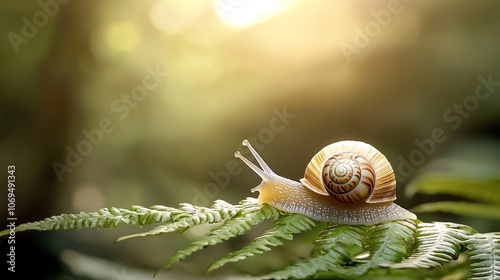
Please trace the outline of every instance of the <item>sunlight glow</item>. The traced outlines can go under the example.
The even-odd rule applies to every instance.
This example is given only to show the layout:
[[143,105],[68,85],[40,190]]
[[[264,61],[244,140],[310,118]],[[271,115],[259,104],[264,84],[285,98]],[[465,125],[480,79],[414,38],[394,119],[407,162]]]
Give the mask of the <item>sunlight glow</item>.
[[162,0],[158,0],[152,8],[150,12],[150,19],[153,24],[158,30],[169,33],[177,33],[182,32],[182,30],[196,23],[198,19],[206,9],[206,6],[202,5],[202,1],[182,1]]
[[232,26],[241,27],[245,27],[264,22],[268,20],[273,16],[280,12],[283,8],[283,3],[279,0],[215,0],[213,3],[215,9],[220,19],[225,23]]
[[137,48],[141,39],[141,35],[139,30],[136,24],[131,21],[121,20],[110,23],[106,26],[105,31],[105,41],[108,47],[114,51],[131,52]]

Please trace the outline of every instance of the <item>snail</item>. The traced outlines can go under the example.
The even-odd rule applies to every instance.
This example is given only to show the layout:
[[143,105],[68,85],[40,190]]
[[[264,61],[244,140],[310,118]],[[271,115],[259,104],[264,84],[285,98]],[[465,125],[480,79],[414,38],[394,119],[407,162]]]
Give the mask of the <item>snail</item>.
[[259,164],[260,168],[237,151],[234,155],[240,159],[262,178],[261,184],[250,190],[259,192],[258,205],[268,204],[282,211],[290,213],[299,213],[315,220],[342,224],[357,225],[372,225],[393,220],[416,219],[416,215],[392,202],[396,199],[396,182],[393,170],[389,162],[384,155],[371,145],[358,141],[341,141],[328,145],[318,152],[307,165],[304,176],[299,182],[282,177],[274,173],[250,144],[246,139],[242,144],[248,148]]

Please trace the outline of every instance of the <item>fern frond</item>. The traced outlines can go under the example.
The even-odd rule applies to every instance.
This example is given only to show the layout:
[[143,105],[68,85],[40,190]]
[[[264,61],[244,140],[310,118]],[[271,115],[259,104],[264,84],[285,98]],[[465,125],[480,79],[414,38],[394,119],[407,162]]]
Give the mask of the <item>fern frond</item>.
[[500,233],[487,233],[485,234],[475,234],[469,237],[465,242],[468,254],[470,255],[472,279],[478,280],[489,279],[500,279]]
[[229,262],[234,262],[242,260],[248,257],[251,257],[257,254],[261,254],[272,249],[270,248],[272,247],[284,245],[280,239],[292,240],[294,234],[310,230],[315,227],[318,223],[311,219],[300,214],[291,214],[282,216],[275,221],[273,227],[255,239],[243,248],[217,260],[208,268],[207,272],[209,272],[220,267]]
[[[470,256],[472,279],[500,279],[500,233],[479,234],[468,226],[450,223],[424,223],[413,220],[401,220],[377,224],[372,226],[328,224],[313,243],[315,246],[308,259],[302,259],[266,276],[275,279],[320,277],[327,278],[352,278],[362,276],[380,276],[390,271],[386,268],[427,269],[447,266],[443,269],[427,271],[427,275],[437,275],[463,268],[468,262],[453,262],[463,251]],[[16,231],[36,230],[40,231],[66,229],[101,228],[113,228],[121,224],[144,226],[159,224],[150,231],[123,237],[118,240],[139,236],[146,236],[175,231],[181,233],[185,230],[201,224],[221,223],[206,235],[195,240],[184,249],[176,252],[168,259],[163,269],[208,246],[217,244],[246,232],[256,225],[267,219],[275,219],[273,227],[265,232],[241,249],[217,260],[208,268],[208,272],[230,262],[236,262],[270,250],[274,247],[282,245],[284,240],[292,240],[295,234],[309,230],[321,223],[299,214],[284,213],[269,205],[258,205],[257,200],[253,198],[247,198],[235,206],[219,200],[210,208],[194,206],[190,204],[181,204],[179,208],[160,206],[145,207],[133,206],[129,209],[113,208],[104,208],[96,212],[58,215],[36,222],[22,224],[16,227]],[[391,277],[404,275],[401,270],[391,270]],[[0,236],[10,234],[10,229],[0,231]],[[465,275],[466,271],[456,275]]]
[[331,271],[332,276],[337,275],[345,277],[359,276],[364,274],[370,269],[388,265],[399,262],[411,254],[416,239],[417,225],[416,220],[398,220],[379,224],[369,227],[366,235],[362,242],[365,244],[366,253],[362,254],[363,258],[358,257],[358,263],[344,268]]
[[271,273],[262,277],[265,279],[306,279],[320,272],[335,271],[339,269],[341,264],[347,260],[351,260],[352,256],[347,247],[340,247],[322,254],[318,254],[307,259],[302,259],[280,270]]
[[[332,250],[334,250],[340,247],[358,248],[362,249],[364,245],[364,237],[367,232],[369,227],[363,226],[352,226],[329,223],[327,227],[320,233],[318,239],[313,242],[315,246],[311,252],[311,256],[315,256],[324,254]],[[352,252],[356,254],[360,252]]]
[[291,279],[289,278],[304,279],[323,271],[332,271],[340,269],[342,265],[352,263],[355,255],[358,255],[364,245],[364,239],[368,229],[366,226],[354,226],[329,223],[326,229],[321,232],[318,239],[312,243],[316,244],[311,253],[311,258],[300,260],[280,270],[264,276],[269,279]]
[[[110,228],[114,228],[121,224],[129,224],[142,226],[160,222],[169,221],[172,217],[172,212],[154,209],[149,209],[138,206],[133,206],[131,210],[112,207],[113,208],[104,208],[96,212],[87,213],[81,212],[78,214],[64,214],[50,217],[40,221],[22,224],[16,227],[15,231],[20,232],[30,230],[42,231],[66,229]],[[9,230],[4,230],[0,232],[0,236],[10,233]]]
[[192,218],[184,218],[183,220],[176,222],[156,227],[150,231],[123,236],[117,239],[117,242],[132,238],[139,237],[143,237],[156,235],[177,231],[181,231],[200,224],[198,221],[198,223]]
[[216,201],[212,208],[202,207],[195,206],[187,203],[180,203],[181,207],[178,209],[172,208],[168,209],[172,212],[169,223],[156,227],[149,231],[121,237],[116,241],[121,241],[127,239],[137,237],[142,237],[162,234],[177,231],[181,232],[194,226],[206,223],[216,223],[233,218],[235,216],[243,209],[241,206],[245,205],[248,211],[259,208],[255,200],[250,198],[248,198],[240,203],[240,207],[232,205],[220,200]]
[[452,223],[421,223],[418,228],[416,249],[411,256],[402,262],[390,265],[393,268],[428,268],[441,267],[442,265],[458,258],[461,250],[461,242],[472,232],[470,228]]
[[[67,229],[114,228],[121,224],[127,224],[141,226],[146,226],[158,223],[179,223],[176,227],[179,229],[186,228],[185,225],[205,223],[214,223],[220,221],[229,219],[243,209],[253,207],[258,207],[256,198],[248,198],[241,201],[239,205],[232,205],[220,200],[216,201],[212,208],[206,208],[193,206],[189,204],[182,204],[180,209],[158,205],[148,208],[135,205],[128,209],[118,208],[114,207],[108,208],[104,208],[96,212],[87,213],[82,211],[78,214],[64,214],[50,217],[40,221],[21,224],[15,228],[16,233],[29,230],[43,231]],[[0,236],[9,234],[10,229],[0,231]]]
[[371,256],[369,261],[370,265],[369,267],[376,267],[382,264],[395,263],[400,261],[411,253],[416,238],[417,228],[416,220],[402,220],[400,221],[395,221],[387,223],[383,223],[375,226],[370,230],[368,235],[370,241],[368,244]]
[[422,204],[410,210],[421,213],[424,212],[443,212],[467,216],[486,218],[496,219],[500,219],[500,206],[494,205],[483,204],[466,202],[461,202],[445,201],[443,202],[435,202]]
[[195,240],[184,249],[178,251],[168,259],[165,265],[159,270],[167,269],[176,262],[181,260],[195,252],[200,250],[208,246],[217,244],[229,239],[243,234],[254,226],[267,219],[280,217],[279,211],[275,208],[265,205],[261,206],[263,207],[253,207],[242,210],[239,214],[232,219],[228,220],[223,224],[212,230],[206,235]]
[[320,238],[315,242],[316,246],[312,251],[309,259],[300,261],[293,264],[280,271],[275,272],[266,276],[273,279],[304,278],[320,274],[324,277],[340,277],[347,278],[359,276],[367,272],[370,268],[377,267],[383,264],[396,262],[410,254],[416,237],[416,222],[412,220],[403,220],[384,223],[373,226],[357,226],[339,225],[331,224],[320,234]]
[[136,225],[145,226],[154,224],[160,222],[167,222],[171,220],[173,216],[180,214],[176,208],[159,205],[155,205],[148,208],[141,206],[136,205],[132,205],[130,210],[138,214],[136,215],[129,215],[130,221],[131,219],[131,224]]

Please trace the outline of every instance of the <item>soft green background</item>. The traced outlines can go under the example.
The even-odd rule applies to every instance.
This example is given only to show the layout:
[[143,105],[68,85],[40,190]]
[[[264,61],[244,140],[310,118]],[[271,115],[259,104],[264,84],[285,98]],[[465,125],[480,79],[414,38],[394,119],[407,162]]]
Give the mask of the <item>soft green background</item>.
[[[263,2],[253,4],[246,1],[153,1],[72,1],[51,7],[53,14],[17,46],[11,45],[12,34],[23,35],[24,18],[31,22],[44,10],[37,1],[5,1],[0,1],[0,56],[0,108],[0,167],[16,164],[16,214],[19,223],[42,219],[55,214],[96,210],[102,207],[161,204],[175,206],[182,202],[209,205],[209,201],[220,199],[235,203],[247,196],[260,179],[232,156],[244,138],[254,139],[260,153],[277,174],[296,180],[300,179],[310,158],[326,144],[345,139],[362,140],[375,146],[387,156],[399,178],[397,203],[409,209],[427,201],[455,198],[417,195],[410,199],[404,196],[404,187],[418,175],[439,171],[482,180],[497,176],[500,170],[500,86],[495,87],[486,99],[473,104],[479,76],[500,82],[500,3],[493,1],[360,1],[277,1],[282,10],[263,22],[246,27],[231,26],[219,18],[237,18]],[[47,275],[76,274],[53,264],[58,262],[79,264],[87,275],[97,275],[74,252],[119,262],[117,272],[124,267],[158,268],[174,250],[181,248],[187,241],[186,237],[172,235],[113,243],[118,236],[134,232],[130,227],[110,231],[87,230],[74,232],[24,233],[17,235],[18,269],[28,271],[35,261],[45,263]],[[68,149],[75,149],[86,137],[81,130],[96,131],[102,119],[109,119],[113,126],[81,161],[59,179],[53,167],[55,161],[65,165]],[[246,265],[256,273],[285,264],[297,254],[307,255],[308,246],[295,243],[282,251],[266,255]],[[111,105],[124,106],[121,96],[130,94],[136,86],[141,86],[150,69],[157,68],[168,74],[140,102],[119,112]],[[200,274],[211,260],[227,251],[238,249],[253,234],[193,258],[172,270]],[[434,147],[407,175],[401,174],[402,162],[421,152],[415,141],[425,141],[437,130],[443,134],[444,143],[433,142]],[[500,231],[497,221],[426,213],[420,217],[424,221],[443,220],[470,224],[482,231]],[[462,114],[455,110],[465,101],[475,108]],[[358,49],[346,58],[342,49],[348,44]],[[295,117],[283,120],[276,117],[284,110]],[[192,230],[187,236],[191,238],[201,233]],[[1,210],[1,218],[5,221],[6,211]],[[114,276],[105,269],[102,275]]]

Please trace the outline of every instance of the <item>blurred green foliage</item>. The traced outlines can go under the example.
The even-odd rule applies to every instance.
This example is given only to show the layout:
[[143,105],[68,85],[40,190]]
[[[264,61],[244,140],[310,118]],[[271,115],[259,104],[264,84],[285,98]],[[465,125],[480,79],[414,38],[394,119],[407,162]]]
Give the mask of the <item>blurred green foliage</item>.
[[[453,147],[468,147],[468,154],[480,153],[480,161],[499,151],[500,97],[496,86],[485,87],[478,77],[500,81],[499,30],[498,1],[401,1],[394,7],[394,1],[265,1],[279,6],[229,6],[225,1],[128,0],[80,1],[45,0],[41,1],[0,1],[0,33],[5,35],[0,42],[0,166],[16,164],[16,215],[19,222],[38,220],[59,213],[94,211],[107,206],[127,207],[132,204],[151,205],[176,205],[181,202],[209,203],[220,198],[233,203],[248,195],[259,179],[239,165],[232,166],[233,155],[243,139],[253,137],[274,170],[286,178],[300,179],[311,157],[321,148],[335,141],[351,139],[370,143],[385,154],[402,180],[398,181],[398,204],[408,208],[428,202],[430,198],[417,194],[410,200],[403,195],[406,185],[424,172],[424,166],[437,159],[461,154],[465,150]],[[162,265],[159,256],[190,240],[179,238],[174,244],[163,239],[152,239],[113,247],[109,242],[116,234],[105,231],[91,236],[82,232],[19,238],[20,270],[28,271],[29,252],[61,257],[66,249],[114,260],[128,265],[153,269]],[[256,263],[256,269],[270,262],[286,261],[297,252],[307,253],[308,247],[285,247],[276,258]],[[499,223],[459,216],[454,221],[473,225],[481,230],[491,230]],[[416,144],[431,138],[436,129],[443,132],[432,153],[426,153]],[[272,121],[283,109],[296,116],[284,125]],[[248,26],[236,26],[235,18],[254,15],[260,11],[260,15]],[[348,62],[341,47],[343,43],[359,47]],[[241,245],[240,241],[218,246],[215,252],[233,251]],[[398,167],[413,159],[412,171],[401,175]],[[422,216],[427,221],[449,219],[433,212]],[[53,166],[55,162],[67,166],[61,180]],[[165,73],[161,82],[146,77],[153,77],[149,68]],[[412,158],[417,149],[425,155],[422,159]],[[472,144],[486,138],[492,145]],[[198,271],[199,267],[186,265],[185,270]],[[194,231],[186,235],[191,239],[201,233]],[[6,189],[1,189],[0,195],[6,198]],[[481,176],[481,168],[471,173]],[[131,233],[119,228],[122,235]],[[479,183],[492,177],[482,177]],[[5,220],[5,210],[0,217]]]

